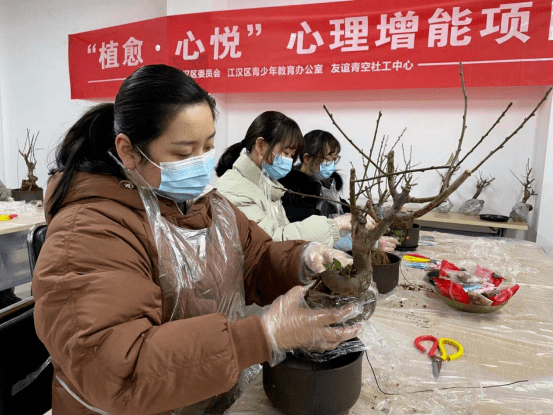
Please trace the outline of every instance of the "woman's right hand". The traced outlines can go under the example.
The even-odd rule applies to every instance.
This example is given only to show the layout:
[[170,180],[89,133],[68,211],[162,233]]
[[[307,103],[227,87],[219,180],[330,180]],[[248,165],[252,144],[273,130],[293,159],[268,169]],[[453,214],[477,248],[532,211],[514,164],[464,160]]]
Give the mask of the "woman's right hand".
[[344,321],[357,314],[354,304],[349,304],[339,309],[310,309],[305,300],[304,296],[308,287],[302,286],[296,286],[283,295],[277,298],[261,318],[269,338],[272,350],[275,355],[281,354],[287,350],[292,350],[298,348],[303,348],[320,352],[334,349],[342,342],[355,337],[361,326],[328,327],[332,324]]
[[338,230],[342,230],[351,231],[351,222],[352,218],[351,213],[347,213],[342,215],[337,216],[332,219]]

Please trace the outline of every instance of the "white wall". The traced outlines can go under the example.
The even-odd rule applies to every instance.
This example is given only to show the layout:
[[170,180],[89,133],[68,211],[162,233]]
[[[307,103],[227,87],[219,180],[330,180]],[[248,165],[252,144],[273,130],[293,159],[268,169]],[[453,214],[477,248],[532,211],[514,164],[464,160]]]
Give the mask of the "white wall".
[[23,147],[27,128],[35,132],[40,131],[37,148],[44,148],[36,153],[38,161],[36,174],[39,178],[38,184],[44,188],[47,180],[47,157],[63,134],[93,102],[70,100],[70,90],[68,64],[68,34],[97,29],[166,15],[167,2],[163,0],[54,0],[48,1],[16,0],[10,1],[2,0],[0,4],[0,88],[2,131],[2,144],[0,148],[0,178],[9,188],[19,187],[21,181],[26,175],[26,168],[22,158],[18,155],[17,142]]
[[553,196],[553,112],[551,112],[551,117],[548,128],[548,138],[546,143],[541,146],[542,152],[545,157],[545,166],[542,181],[541,192],[539,196],[539,200],[542,210],[538,224],[537,231],[537,238],[536,242],[542,246],[545,252],[553,259],[553,222],[552,218]]
[[[92,101],[70,101],[67,53],[67,38],[68,34],[167,15],[218,10],[323,2],[319,0],[205,0],[150,0],[94,1],[88,0],[12,1],[0,0],[0,121],[2,125],[0,139],[0,178],[10,187],[16,187],[25,174],[24,162],[17,154],[16,138],[23,145],[26,129],[41,130],[38,146],[45,149],[37,154],[39,184],[44,185],[47,178],[46,156],[69,127]],[[379,131],[393,139],[406,127],[403,143],[413,146],[413,159],[424,165],[434,165],[445,162],[456,144],[460,131],[463,102],[460,88],[440,89],[236,94],[216,94],[220,113],[218,122],[217,151],[219,155],[227,145],[242,139],[248,126],[259,113],[266,110],[279,110],[294,118],[305,133],[314,128],[328,129],[340,139],[343,147],[341,169],[348,174],[350,161],[359,166],[360,159],[332,125],[322,108],[325,103],[334,114],[339,123],[358,144],[368,147],[367,138],[372,136],[378,110],[384,112]],[[482,194],[486,212],[509,214],[510,208],[521,196],[521,187],[509,170],[523,175],[527,157],[534,168],[538,197],[532,200],[536,208],[531,217],[531,230],[526,237],[553,246],[552,238],[543,236],[544,232],[551,233],[550,207],[553,201],[553,147],[550,143],[552,111],[550,101],[508,145],[484,165],[482,171],[497,178]],[[510,100],[514,106],[479,152],[471,157],[465,167],[471,167],[522,120],[528,114],[545,91],[545,87],[468,88],[469,107],[466,140],[467,146],[474,143],[495,120]],[[419,178],[414,194],[425,195],[433,192],[439,181],[437,173],[427,173]],[[475,178],[470,178],[451,199],[457,207],[474,193]]]

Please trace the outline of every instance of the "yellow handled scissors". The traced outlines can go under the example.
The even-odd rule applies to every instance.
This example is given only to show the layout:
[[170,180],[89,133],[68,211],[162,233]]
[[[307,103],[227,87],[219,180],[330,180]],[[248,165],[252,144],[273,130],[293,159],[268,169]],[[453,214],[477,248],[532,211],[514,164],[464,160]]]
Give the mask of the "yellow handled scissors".
[[[428,353],[428,355],[432,360],[432,366],[434,377],[437,378],[441,370],[442,362],[448,360],[455,360],[459,358],[464,354],[464,350],[461,344],[453,339],[445,338],[440,338],[439,341],[436,337],[428,335],[424,335],[416,338],[414,343],[416,347],[424,353],[427,349],[420,345],[421,341],[429,340],[433,342],[433,344]],[[453,354],[448,356],[445,344],[455,347],[458,350]],[[435,352],[438,347],[442,356],[436,356]]]

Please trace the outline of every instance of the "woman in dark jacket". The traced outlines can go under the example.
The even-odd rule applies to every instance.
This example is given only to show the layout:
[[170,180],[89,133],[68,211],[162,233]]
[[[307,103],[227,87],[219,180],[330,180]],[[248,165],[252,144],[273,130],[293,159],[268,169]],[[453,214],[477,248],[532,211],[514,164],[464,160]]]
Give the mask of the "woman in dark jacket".
[[[339,141],[330,133],[322,130],[313,130],[304,136],[305,145],[303,153],[299,155],[300,164],[293,167],[292,172],[278,181],[286,188],[298,193],[324,197],[343,203],[348,203],[338,196],[344,184],[342,178],[334,169],[340,158],[339,154],[341,149]],[[320,215],[328,217],[337,214],[350,213],[349,207],[341,204],[315,198],[305,197],[290,193],[286,193],[282,199],[286,214],[290,222],[301,221],[313,215]]]

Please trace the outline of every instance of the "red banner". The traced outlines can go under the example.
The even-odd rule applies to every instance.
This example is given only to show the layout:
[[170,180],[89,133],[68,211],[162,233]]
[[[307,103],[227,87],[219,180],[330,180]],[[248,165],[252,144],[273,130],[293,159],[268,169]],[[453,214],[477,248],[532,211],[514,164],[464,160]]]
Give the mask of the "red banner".
[[553,43],[552,2],[548,0],[518,2],[477,0],[424,2],[411,0],[392,0],[377,2],[365,0],[203,13],[171,16],[71,35],[69,39],[69,62],[72,99],[114,97],[123,79],[140,66],[156,63],[165,63],[183,70],[211,93],[240,92],[334,90],[452,87],[459,87],[458,62],[463,61],[466,86],[553,85]]

